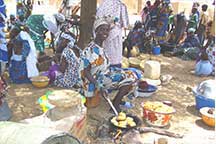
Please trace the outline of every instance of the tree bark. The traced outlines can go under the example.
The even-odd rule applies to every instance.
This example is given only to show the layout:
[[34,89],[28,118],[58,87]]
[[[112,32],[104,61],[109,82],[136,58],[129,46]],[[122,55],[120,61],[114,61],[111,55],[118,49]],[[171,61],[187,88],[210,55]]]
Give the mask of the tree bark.
[[92,30],[94,19],[95,13],[96,15],[96,10],[97,0],[82,0],[81,3],[81,15],[80,20],[81,18],[80,25],[81,23],[80,30],[80,37],[78,42],[78,46],[82,49],[84,49],[86,46],[90,41],[92,37]]

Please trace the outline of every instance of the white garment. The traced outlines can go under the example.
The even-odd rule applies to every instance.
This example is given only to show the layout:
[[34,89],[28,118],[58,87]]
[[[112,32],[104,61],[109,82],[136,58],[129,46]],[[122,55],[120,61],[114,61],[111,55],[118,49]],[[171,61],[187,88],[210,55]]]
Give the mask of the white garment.
[[28,78],[35,77],[33,76],[38,76],[39,74],[39,72],[36,65],[37,61],[37,57],[36,48],[34,42],[31,38],[29,34],[27,32],[23,31],[20,32],[20,36],[23,40],[27,40],[28,41],[30,46],[30,50],[29,55],[28,55],[26,60],[27,70]]
[[[119,0],[104,0],[102,4],[99,7],[97,11],[96,16],[101,17],[106,16],[110,16],[118,19],[118,21],[114,27],[112,27],[112,28],[107,39],[104,42],[103,46],[110,62],[112,65],[119,64],[121,63],[122,59],[122,53],[123,49],[122,45],[123,41],[122,36],[122,29],[123,27],[127,27],[129,25],[129,21],[128,17],[127,8],[125,4],[124,4]],[[114,22],[114,19],[113,20]]]
[[44,27],[50,31],[51,33],[55,35],[55,33],[56,35],[58,31],[58,27],[57,22],[54,16],[52,15],[44,15],[44,17],[42,18],[44,18],[43,22],[42,22]]

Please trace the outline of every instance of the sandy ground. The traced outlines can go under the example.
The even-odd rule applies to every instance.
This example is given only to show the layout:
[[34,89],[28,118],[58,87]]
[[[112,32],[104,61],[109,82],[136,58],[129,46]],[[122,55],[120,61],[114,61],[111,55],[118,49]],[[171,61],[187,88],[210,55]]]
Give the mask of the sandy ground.
[[[158,92],[149,98],[137,98],[132,102],[137,106],[128,112],[135,114],[142,118],[142,112],[141,103],[147,101],[159,101],[168,100],[172,102],[174,108],[178,111],[174,114],[169,127],[165,128],[171,131],[184,135],[183,139],[168,138],[170,144],[213,144],[215,140],[215,135],[214,128],[209,127],[205,125],[202,121],[198,111],[195,108],[195,100],[193,94],[185,89],[188,87],[192,87],[196,85],[204,80],[209,79],[213,79],[213,77],[208,77],[204,78],[194,76],[190,72],[194,67],[194,61],[183,61],[180,59],[173,57],[172,58],[168,57],[158,56],[157,59],[161,61],[161,68],[162,74],[169,74],[173,76],[173,79],[168,85],[160,87],[159,88]],[[11,121],[17,122],[23,119],[33,117],[42,114],[42,112],[36,100],[46,92],[46,91],[56,89],[51,87],[44,89],[40,89],[34,88],[31,84],[25,85],[20,85],[10,84],[8,102],[13,114]],[[106,144],[111,143],[111,141],[95,138],[95,133],[97,128],[106,121],[111,115],[108,105],[103,99],[100,104],[97,108],[89,109],[87,117],[87,130],[86,130],[88,137],[85,143],[102,143]],[[152,133],[146,133],[141,135],[144,144],[153,144],[154,140],[163,136]],[[147,126],[146,125],[143,121],[143,126]]]

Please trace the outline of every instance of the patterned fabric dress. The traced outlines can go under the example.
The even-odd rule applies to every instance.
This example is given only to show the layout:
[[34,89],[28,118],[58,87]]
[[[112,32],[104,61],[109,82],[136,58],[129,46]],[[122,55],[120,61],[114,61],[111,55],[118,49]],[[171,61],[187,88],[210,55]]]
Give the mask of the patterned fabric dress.
[[213,65],[213,76],[215,73],[215,41],[214,39],[210,46],[206,49],[206,53],[207,52],[210,63]]
[[4,34],[3,30],[5,26],[5,21],[6,15],[5,11],[6,7],[4,3],[4,0],[0,0],[0,13],[3,21],[0,21],[0,73],[4,71],[5,67],[5,63],[6,64],[8,60],[7,47],[7,43],[5,37],[5,32]]
[[160,39],[162,40],[165,35],[168,28],[169,16],[171,10],[172,10],[171,6],[167,4],[167,6],[162,6],[159,12],[159,16],[157,24],[157,31],[156,36]]
[[35,43],[36,49],[40,51],[40,52],[44,52],[45,47],[44,44],[44,35],[43,35],[46,30],[47,30],[43,25],[43,23],[42,23],[44,19],[44,15],[32,15],[27,19],[26,23],[27,25],[30,29],[30,33],[31,37]]
[[96,16],[101,17],[105,16],[109,16],[113,17],[113,19],[117,20],[115,26],[113,26],[110,32],[108,37],[104,42],[103,46],[105,49],[105,51],[111,64],[114,65],[120,64],[122,60],[122,52],[123,44],[122,33],[122,29],[123,27],[127,27],[129,24],[128,14],[126,5],[121,2],[120,0],[104,0],[102,4],[99,7],[97,11]]
[[88,46],[82,53],[81,58],[80,72],[81,74],[81,83],[83,90],[84,94],[86,97],[90,97],[94,96],[95,91],[98,90],[96,86],[87,79],[84,75],[84,69],[88,67],[89,66],[91,66],[90,74],[96,79],[98,84],[106,89],[114,88],[116,89],[124,85],[126,85],[130,84],[141,77],[141,72],[135,69],[125,69],[114,67],[110,67],[110,65],[107,57],[105,54],[104,49],[99,46],[93,42],[91,42]]
[[26,62],[26,59],[29,54],[30,50],[31,49],[29,44],[27,40],[22,40],[20,36],[19,35],[16,39],[20,41],[22,41],[23,45],[21,54],[19,55],[13,53],[13,55],[12,55],[9,67],[9,72],[11,80],[15,83],[19,84],[23,83],[27,83],[31,81],[29,80],[28,75]]
[[66,69],[64,73],[62,73],[56,77],[55,82],[54,80],[54,85],[55,85],[59,87],[67,88],[71,88],[76,84],[78,83],[79,77],[79,72],[80,60],[75,54],[71,48],[67,47],[63,50],[62,56],[61,60],[63,57],[67,61],[67,65],[68,64]]

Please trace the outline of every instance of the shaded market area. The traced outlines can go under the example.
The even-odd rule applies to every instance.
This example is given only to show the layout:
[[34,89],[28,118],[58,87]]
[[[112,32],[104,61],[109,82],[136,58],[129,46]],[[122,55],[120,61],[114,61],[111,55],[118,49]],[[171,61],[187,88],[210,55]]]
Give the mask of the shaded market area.
[[0,114],[0,144],[113,144],[214,144],[216,139],[215,124],[215,101],[216,91],[215,68],[215,0],[139,0],[135,1],[127,0],[21,0],[14,1],[10,0],[0,0]]

